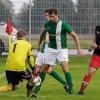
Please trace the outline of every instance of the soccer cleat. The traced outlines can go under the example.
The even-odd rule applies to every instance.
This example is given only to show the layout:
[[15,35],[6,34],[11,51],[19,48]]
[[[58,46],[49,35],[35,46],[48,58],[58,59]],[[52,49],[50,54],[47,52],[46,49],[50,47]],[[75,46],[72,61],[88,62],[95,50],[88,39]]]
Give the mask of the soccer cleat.
[[64,88],[66,91],[67,92],[68,92],[68,88],[69,88],[67,83],[66,85],[65,83]]
[[12,90],[13,86],[10,84],[5,85],[0,87],[0,92],[7,92]]
[[79,92],[77,93],[81,95],[85,93],[83,91],[79,91]]
[[27,97],[29,97],[32,91],[29,89],[27,89]]
[[39,86],[37,86],[32,89],[32,92],[36,94],[40,91],[40,89],[41,85]]
[[72,90],[73,84],[69,84],[71,85],[68,85],[68,90],[67,90],[69,94],[72,94],[73,88]]
[[27,93],[27,97],[37,97],[37,95],[30,90],[28,90]]
[[35,97],[36,99],[37,95],[36,94],[32,92],[29,96],[30,97]]
[[37,95],[34,93],[30,93],[27,97],[35,97],[36,99]]

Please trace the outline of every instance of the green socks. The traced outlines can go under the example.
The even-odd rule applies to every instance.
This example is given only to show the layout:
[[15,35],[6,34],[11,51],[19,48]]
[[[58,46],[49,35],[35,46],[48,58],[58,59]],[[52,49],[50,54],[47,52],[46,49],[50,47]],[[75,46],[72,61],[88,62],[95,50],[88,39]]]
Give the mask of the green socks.
[[46,72],[41,72],[39,75],[41,79],[41,84],[44,80],[46,75]]
[[51,71],[50,75],[53,77],[62,84],[65,85],[67,82],[61,78],[59,74],[58,75],[55,71]]
[[[41,84],[44,80],[46,75],[46,72],[41,72],[39,76],[40,76],[41,80]],[[41,85],[39,86],[34,87],[32,91],[37,94],[40,90]]]
[[41,85],[39,86],[37,86],[33,88],[32,92],[36,94],[40,91],[40,89]]
[[[54,71],[51,71],[50,75],[62,84],[65,85],[67,82],[69,86],[72,85],[72,78],[70,72],[65,73],[66,82],[63,78],[62,80],[62,78],[59,74]],[[43,82],[45,78],[46,73],[45,72],[41,72],[39,76],[40,76],[41,80],[41,82]],[[33,89],[34,94],[35,93],[38,93],[40,90],[41,85],[36,87]]]
[[72,78],[70,72],[66,72],[68,73],[65,73],[65,77],[68,84],[68,85],[72,84]]

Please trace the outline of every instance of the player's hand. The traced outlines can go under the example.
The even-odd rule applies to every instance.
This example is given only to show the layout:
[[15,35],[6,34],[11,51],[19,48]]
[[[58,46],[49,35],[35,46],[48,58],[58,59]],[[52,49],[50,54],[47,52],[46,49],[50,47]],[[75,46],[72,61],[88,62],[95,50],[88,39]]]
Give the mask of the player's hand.
[[34,76],[38,76],[40,72],[39,68],[38,67],[34,67],[36,68],[32,71],[32,73]]
[[97,44],[95,43],[94,42],[90,48],[88,48],[89,53],[90,52],[92,51],[92,50],[97,48]]
[[94,49],[91,47],[89,47],[88,50],[90,52]]
[[77,49],[77,54],[81,56],[84,56],[84,54],[82,50],[83,49],[79,49],[78,51]]

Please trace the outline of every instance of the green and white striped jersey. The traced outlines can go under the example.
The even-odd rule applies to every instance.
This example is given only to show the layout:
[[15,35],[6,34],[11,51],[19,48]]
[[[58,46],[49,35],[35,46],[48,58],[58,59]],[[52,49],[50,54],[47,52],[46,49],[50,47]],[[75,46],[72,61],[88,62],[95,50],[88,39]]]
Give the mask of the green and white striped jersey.
[[44,53],[44,51],[46,43],[44,39],[42,46],[40,50],[40,52]]
[[73,30],[71,26],[67,23],[63,21],[59,20],[59,22],[58,23],[54,23],[50,21],[46,22],[44,27],[48,33],[49,35],[49,42],[48,47],[55,49],[58,49],[67,48],[67,38],[66,38],[68,33],[69,35]]

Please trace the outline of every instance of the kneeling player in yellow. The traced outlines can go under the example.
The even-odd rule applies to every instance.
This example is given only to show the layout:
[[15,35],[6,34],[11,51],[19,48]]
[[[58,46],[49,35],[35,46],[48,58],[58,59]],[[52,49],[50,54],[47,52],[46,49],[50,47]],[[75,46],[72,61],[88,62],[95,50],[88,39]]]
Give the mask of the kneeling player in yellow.
[[[27,57],[28,59],[29,64],[31,67],[31,69],[34,69],[34,59],[32,53],[32,47],[30,43],[25,40],[27,33],[23,31],[18,31],[17,34],[17,40],[14,42],[13,43],[9,42],[9,51],[7,60],[6,64],[6,68],[5,73],[6,71],[6,76],[8,83],[8,84],[1,87],[0,88],[0,92],[4,92],[13,90],[17,89],[19,84],[20,80],[25,79],[27,79],[29,83],[29,79],[30,80],[32,76],[31,73],[30,74],[27,70],[26,72],[26,68],[25,64]],[[9,41],[11,41],[10,36],[9,37]]]

